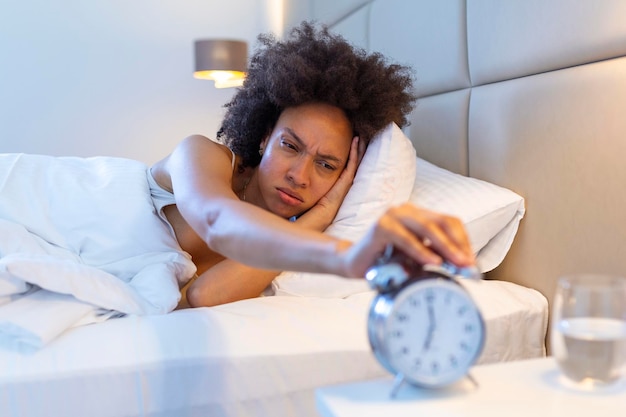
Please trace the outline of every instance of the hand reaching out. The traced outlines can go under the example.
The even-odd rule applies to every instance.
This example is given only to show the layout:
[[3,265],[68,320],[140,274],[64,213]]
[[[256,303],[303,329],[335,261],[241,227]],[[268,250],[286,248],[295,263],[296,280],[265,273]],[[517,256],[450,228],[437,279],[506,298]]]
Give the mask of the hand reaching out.
[[345,252],[345,260],[346,276],[363,277],[366,271],[378,258],[389,243],[421,264],[440,264],[445,260],[461,267],[474,265],[475,261],[469,240],[462,222],[457,218],[420,208],[410,203],[406,203],[400,206],[389,209],[376,223],[361,240],[350,246]]

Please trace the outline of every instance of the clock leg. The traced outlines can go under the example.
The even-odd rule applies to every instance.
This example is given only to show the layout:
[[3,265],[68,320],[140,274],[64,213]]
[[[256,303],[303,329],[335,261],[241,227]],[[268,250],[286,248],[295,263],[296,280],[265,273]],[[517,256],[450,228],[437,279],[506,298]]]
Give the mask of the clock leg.
[[395,398],[400,388],[404,382],[405,378],[403,374],[399,373],[395,376],[392,388],[390,394],[390,398],[393,399]]
[[468,372],[467,377],[472,383],[475,387],[476,388],[480,387],[476,379],[469,373]]

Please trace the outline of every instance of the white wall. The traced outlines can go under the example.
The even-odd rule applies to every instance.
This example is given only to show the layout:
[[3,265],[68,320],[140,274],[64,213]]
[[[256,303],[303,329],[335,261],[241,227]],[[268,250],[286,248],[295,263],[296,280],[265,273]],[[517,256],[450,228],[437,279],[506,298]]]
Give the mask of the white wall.
[[0,0],[0,152],[21,152],[84,156],[105,155],[129,157],[152,163],[169,153],[175,144],[189,134],[198,133],[214,137],[223,113],[222,105],[230,99],[234,89],[215,89],[212,82],[193,79],[193,41],[198,38],[221,37],[246,40],[253,47],[258,33],[272,31],[280,34],[282,22],[282,0],[83,0]]
[[357,9],[372,1],[373,0],[283,0],[283,5],[284,25],[287,30],[292,27],[297,25],[303,20],[314,20],[332,26],[352,12]]

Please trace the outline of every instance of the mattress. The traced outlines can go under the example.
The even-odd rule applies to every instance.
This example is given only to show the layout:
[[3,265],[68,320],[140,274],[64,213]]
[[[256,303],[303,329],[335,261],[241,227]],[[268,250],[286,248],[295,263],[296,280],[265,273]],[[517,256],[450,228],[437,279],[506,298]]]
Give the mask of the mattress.
[[[5,349],[0,351],[0,416],[88,416],[92,417],[149,416],[316,416],[314,390],[321,386],[380,377],[387,374],[370,351],[366,328],[367,312],[374,293],[364,292],[344,298],[324,298],[281,296],[262,297],[209,308],[187,309],[157,316],[130,316],[70,329],[43,349],[32,354],[25,354]],[[479,364],[545,356],[544,340],[547,322],[547,301],[539,292],[504,281],[468,282],[468,289],[479,305],[486,321],[487,339]]]

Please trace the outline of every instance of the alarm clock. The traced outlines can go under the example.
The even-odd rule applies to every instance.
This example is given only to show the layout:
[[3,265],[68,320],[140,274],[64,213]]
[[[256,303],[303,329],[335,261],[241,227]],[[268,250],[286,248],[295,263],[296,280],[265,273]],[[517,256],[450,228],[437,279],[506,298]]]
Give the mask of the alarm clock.
[[396,383],[392,392],[393,397],[404,380],[418,387],[431,388],[440,388],[451,384],[466,376],[470,377],[469,370],[482,351],[485,337],[485,325],[480,311],[469,294],[456,280],[461,278],[480,279],[481,275],[476,268],[460,268],[448,263],[440,265],[421,265],[387,245],[384,255],[365,274],[370,287],[378,292],[371,304],[368,319],[368,336],[373,353],[382,366],[396,376]]

